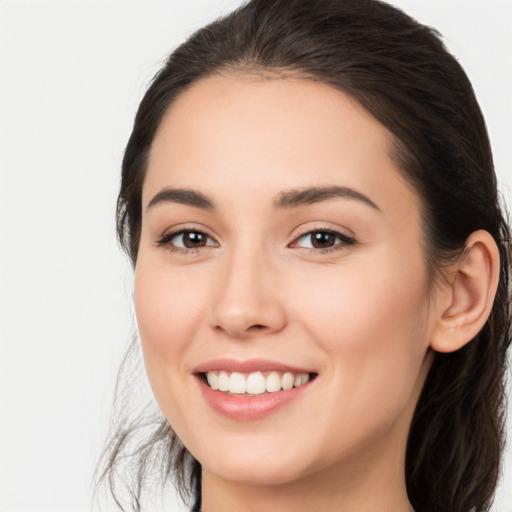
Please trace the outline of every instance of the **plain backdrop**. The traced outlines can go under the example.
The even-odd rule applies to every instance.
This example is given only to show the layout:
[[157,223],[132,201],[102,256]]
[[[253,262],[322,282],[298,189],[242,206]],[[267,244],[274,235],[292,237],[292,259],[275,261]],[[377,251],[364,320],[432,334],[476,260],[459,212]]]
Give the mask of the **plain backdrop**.
[[[167,53],[195,29],[241,3],[235,0],[89,0],[0,0],[0,453],[0,512],[83,512],[91,510],[91,476],[106,433],[117,367],[133,330],[131,268],[115,243],[114,214],[121,158],[138,102]],[[446,43],[467,70],[487,119],[502,191],[511,205],[512,173],[511,149],[512,89],[512,0],[392,0],[393,4],[444,33]],[[510,448],[493,512],[512,512],[512,454]],[[167,510],[185,510],[176,503]]]

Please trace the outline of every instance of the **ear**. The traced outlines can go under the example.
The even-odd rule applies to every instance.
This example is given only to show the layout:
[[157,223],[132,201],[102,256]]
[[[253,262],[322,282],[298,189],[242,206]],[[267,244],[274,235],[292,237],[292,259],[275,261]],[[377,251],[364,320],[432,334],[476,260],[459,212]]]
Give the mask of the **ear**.
[[499,280],[500,260],[498,248],[495,241],[487,231],[480,230],[471,234],[466,241],[465,248],[458,261],[453,265],[446,284],[441,285],[437,303],[438,309],[436,325],[432,334],[430,346],[438,352],[453,352],[461,348],[475,337],[485,324],[491,311]]

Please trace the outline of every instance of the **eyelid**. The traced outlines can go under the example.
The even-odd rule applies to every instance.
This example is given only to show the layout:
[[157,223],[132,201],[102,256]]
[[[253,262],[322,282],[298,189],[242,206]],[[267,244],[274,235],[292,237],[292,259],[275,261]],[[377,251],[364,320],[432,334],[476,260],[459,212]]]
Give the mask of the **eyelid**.
[[[288,246],[289,247],[298,249],[314,253],[325,253],[344,249],[357,243],[357,241],[354,235],[345,233],[342,229],[328,226],[312,225],[302,227],[296,232],[292,241]],[[173,228],[168,230],[154,242],[159,247],[166,247],[171,251],[185,254],[198,252],[202,249],[210,248],[219,246],[217,240],[204,229],[194,226],[188,226],[186,225]],[[332,235],[340,240],[334,245],[327,247],[301,247],[298,243],[302,238],[315,233],[327,233]],[[185,233],[198,233],[206,237],[209,241],[213,241],[213,244],[207,242],[205,245],[196,247],[182,247],[174,245],[170,242],[175,238]]]
[[[201,249],[210,248],[219,245],[216,239],[204,229],[193,226],[185,226],[187,225],[169,229],[154,242],[159,247],[167,247],[171,252],[188,253],[193,253],[198,251]],[[198,233],[206,237],[210,240],[214,242],[214,244],[209,244],[193,248],[181,247],[173,245],[171,242],[174,238],[185,233]]]
[[[354,235],[343,232],[343,230],[325,226],[314,225],[301,228],[294,236],[294,238],[289,247],[300,249],[316,253],[324,253],[343,249],[349,246],[355,245],[357,241]],[[302,247],[296,244],[302,238],[315,233],[327,233],[336,237],[341,241],[334,246],[322,248],[314,248]]]
[[336,226],[327,225],[331,223],[319,223],[321,222],[316,223],[308,223],[299,227],[292,235],[294,239],[298,238],[301,236],[314,232],[322,232],[322,231],[335,233],[347,238],[355,239],[355,235],[350,229]]

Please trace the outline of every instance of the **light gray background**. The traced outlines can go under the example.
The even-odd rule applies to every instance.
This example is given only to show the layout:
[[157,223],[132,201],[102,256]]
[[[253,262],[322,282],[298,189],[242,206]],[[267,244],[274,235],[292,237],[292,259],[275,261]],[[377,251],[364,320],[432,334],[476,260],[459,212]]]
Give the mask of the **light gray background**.
[[[117,0],[39,0],[0,0],[0,461],[0,512],[67,512],[91,510],[90,476],[105,437],[116,370],[132,329],[131,270],[116,246],[113,218],[120,163],[137,105],[150,79],[168,52],[194,29],[240,3],[235,0]],[[392,0],[393,4],[442,31],[451,50],[458,56],[472,80],[487,119],[502,189],[510,205],[512,182],[511,139],[512,100],[511,50],[512,0]],[[512,455],[509,449],[494,512],[512,512]]]

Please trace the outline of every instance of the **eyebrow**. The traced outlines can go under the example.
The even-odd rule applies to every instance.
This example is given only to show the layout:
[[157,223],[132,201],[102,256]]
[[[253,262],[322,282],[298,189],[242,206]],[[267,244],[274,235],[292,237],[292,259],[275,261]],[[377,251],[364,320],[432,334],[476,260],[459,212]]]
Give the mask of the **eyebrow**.
[[298,189],[292,189],[279,194],[274,203],[276,209],[285,209],[297,207],[303,205],[308,205],[332,199],[339,198],[355,200],[359,201],[367,205],[376,210],[381,211],[379,207],[370,198],[354,189],[348,187],[336,186],[328,186],[310,187]]
[[148,209],[160,203],[171,202],[195,207],[207,210],[213,210],[215,206],[212,200],[200,192],[189,189],[184,189],[164,188],[152,198],[147,207]]
[[[360,201],[376,210],[381,211],[379,207],[369,198],[365,195],[352,188],[332,185],[328,186],[309,187],[297,189],[291,189],[280,193],[274,201],[274,207],[277,209],[286,209],[298,207],[304,205],[309,205],[332,199],[340,198]],[[215,210],[215,203],[203,193],[190,189],[178,189],[165,187],[152,198],[147,207],[148,209],[158,204],[168,202],[181,204],[195,207],[207,210]]]

